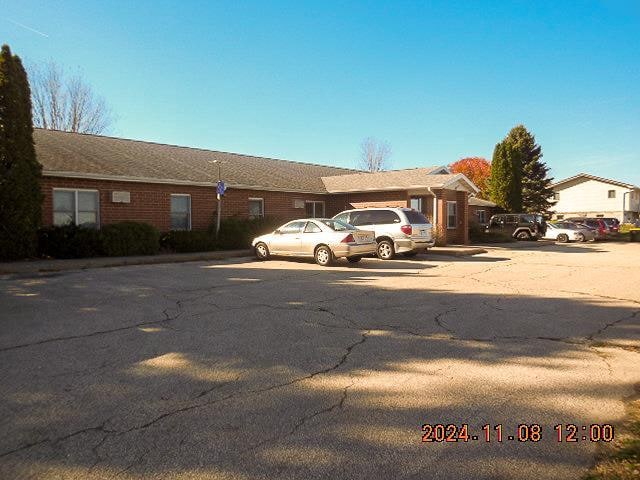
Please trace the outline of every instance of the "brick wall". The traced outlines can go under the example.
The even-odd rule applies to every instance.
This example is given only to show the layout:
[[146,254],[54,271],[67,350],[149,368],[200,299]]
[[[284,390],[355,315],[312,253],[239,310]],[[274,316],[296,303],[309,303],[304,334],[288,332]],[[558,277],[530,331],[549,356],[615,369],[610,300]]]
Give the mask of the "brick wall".
[[[445,190],[435,190],[437,202],[437,223],[436,227],[438,234],[438,245],[455,244],[469,244],[468,229],[469,212],[468,199],[468,193],[463,191]],[[457,224],[455,228],[448,228],[447,223],[447,201],[455,201],[457,204]]]
[[[192,230],[205,229],[215,221],[217,203],[214,187],[189,186],[50,177],[44,177],[40,185],[44,194],[43,213],[43,225],[53,224],[53,188],[93,189],[99,191],[100,213],[100,225],[124,221],[138,221],[152,224],[162,231],[170,230],[170,194],[189,194],[191,198]],[[410,197],[406,191],[377,192],[331,195],[228,189],[223,200],[223,219],[233,216],[248,217],[249,198],[263,198],[265,215],[280,218],[284,221],[307,217],[306,208],[295,208],[295,201],[325,201],[325,216],[330,217],[348,208],[381,207],[410,207]],[[467,193],[445,190],[436,192],[438,215],[438,229],[441,233],[444,243],[468,243],[468,221],[469,211]],[[446,229],[446,200],[458,202],[458,226],[454,229]],[[112,203],[112,191],[130,192],[130,203]],[[432,213],[432,197],[424,197],[423,204],[428,215]]]
[[[100,225],[124,221],[138,221],[152,224],[162,231],[170,230],[170,194],[191,194],[192,230],[206,229],[215,219],[217,203],[214,187],[157,184],[50,177],[43,177],[41,187],[44,195],[43,210],[43,225],[53,224],[53,188],[89,189],[98,190],[100,207]],[[223,218],[234,216],[246,217],[248,213],[249,198],[263,198],[265,215],[282,218],[283,221],[307,216],[305,208],[294,208],[294,200],[325,201],[325,215],[332,216],[344,209],[345,201],[342,195],[334,196],[315,194],[303,194],[295,193],[229,189],[223,199]],[[130,193],[130,203],[112,203],[111,198],[112,191],[125,191]]]

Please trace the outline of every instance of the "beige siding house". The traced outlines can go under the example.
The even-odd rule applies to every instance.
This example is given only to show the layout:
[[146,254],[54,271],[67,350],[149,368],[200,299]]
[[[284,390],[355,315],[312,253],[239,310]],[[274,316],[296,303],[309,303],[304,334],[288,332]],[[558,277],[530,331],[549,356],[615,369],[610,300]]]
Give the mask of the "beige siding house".
[[555,213],[554,218],[558,219],[576,216],[599,217],[613,217],[623,222],[632,222],[639,218],[640,210],[640,188],[631,184],[582,173],[553,184],[555,204],[553,208]]

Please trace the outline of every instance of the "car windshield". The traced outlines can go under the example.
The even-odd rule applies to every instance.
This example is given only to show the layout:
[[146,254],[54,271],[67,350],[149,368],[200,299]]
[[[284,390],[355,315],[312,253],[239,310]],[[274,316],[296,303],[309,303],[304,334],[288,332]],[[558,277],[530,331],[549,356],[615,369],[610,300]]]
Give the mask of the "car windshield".
[[330,219],[325,220],[321,220],[321,222],[333,230],[336,231],[355,230],[355,227],[347,223],[340,220]]
[[573,230],[578,229],[578,226],[575,224],[569,222],[566,222],[562,223],[558,223],[555,225],[559,228],[568,229]]

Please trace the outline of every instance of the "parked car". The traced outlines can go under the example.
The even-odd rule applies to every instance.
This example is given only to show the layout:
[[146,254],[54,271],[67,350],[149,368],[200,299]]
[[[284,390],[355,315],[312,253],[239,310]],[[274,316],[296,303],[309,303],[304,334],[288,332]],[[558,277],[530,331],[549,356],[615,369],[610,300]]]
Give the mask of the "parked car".
[[369,208],[365,209],[354,209],[341,212],[332,218],[351,224],[358,228],[363,228],[373,230],[377,244],[377,254],[380,259],[387,260],[394,258],[397,253],[401,253],[406,256],[414,256],[420,251],[425,251],[435,244],[432,225],[425,215],[416,210],[408,208]]
[[599,218],[572,217],[565,220],[579,225],[583,225],[588,227],[594,231],[595,236],[595,240],[603,240],[607,238],[608,228],[604,221]]
[[616,235],[617,233],[618,235],[620,223],[618,219],[611,217],[605,217],[600,219],[604,222],[608,229],[608,233]]
[[536,240],[542,238],[545,234],[547,225],[543,216],[538,214],[519,213],[521,214],[498,214],[492,216],[486,229],[487,232],[500,232],[505,233],[519,240]]
[[277,255],[303,257],[314,257],[316,262],[323,267],[330,264],[337,258],[346,257],[349,262],[354,263],[360,261],[363,256],[375,253],[377,247],[373,231],[361,230],[339,220],[329,219],[298,219],[287,223],[271,233],[255,238],[252,243],[256,257],[261,260],[266,260],[272,255]]
[[549,222],[547,225],[547,229],[543,238],[548,239],[556,240],[561,243],[566,243],[570,241],[584,242],[595,239],[595,234],[592,229],[570,222]]

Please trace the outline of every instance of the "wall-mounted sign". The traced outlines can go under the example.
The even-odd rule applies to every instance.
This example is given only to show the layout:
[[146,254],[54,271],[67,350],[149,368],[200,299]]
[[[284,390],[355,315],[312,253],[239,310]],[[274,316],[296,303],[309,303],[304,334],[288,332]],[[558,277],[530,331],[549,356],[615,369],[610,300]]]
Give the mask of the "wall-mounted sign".
[[124,191],[112,191],[112,203],[130,203],[130,192]]

